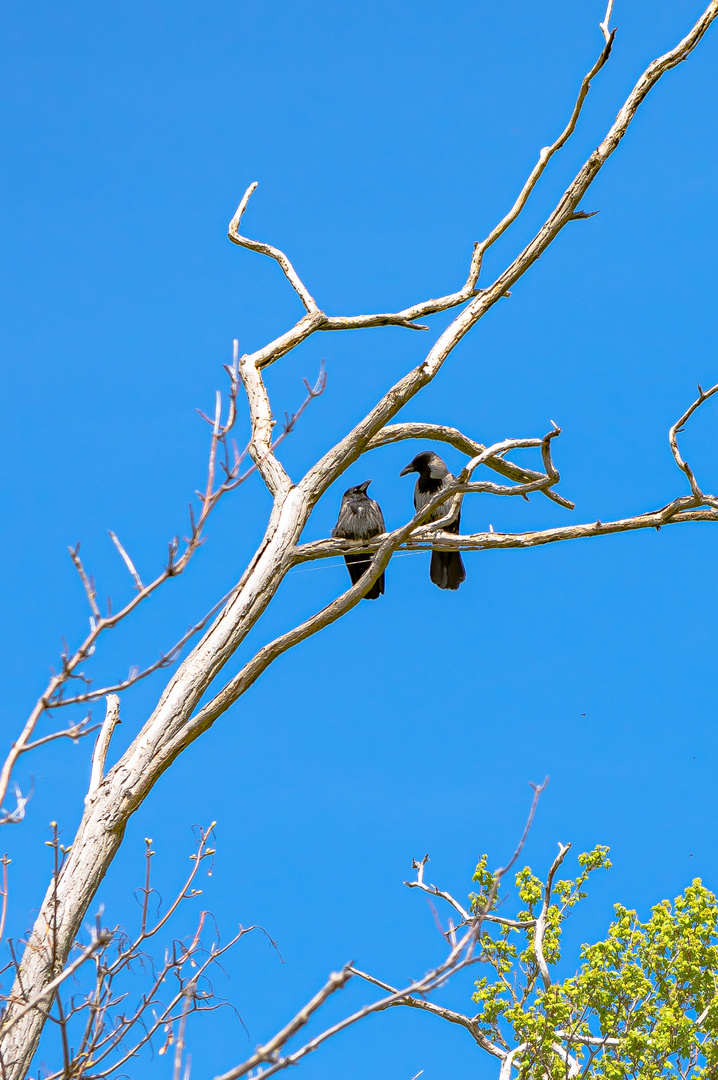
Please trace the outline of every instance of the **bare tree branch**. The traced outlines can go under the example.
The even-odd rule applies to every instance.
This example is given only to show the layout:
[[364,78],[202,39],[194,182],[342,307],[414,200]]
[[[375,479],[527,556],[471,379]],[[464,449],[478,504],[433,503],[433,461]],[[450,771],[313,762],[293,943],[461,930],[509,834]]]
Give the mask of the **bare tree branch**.
[[[480,1047],[496,1057],[504,1059],[504,1052],[478,1029],[475,1020],[462,1014],[438,1005],[423,998],[406,997],[393,1002],[393,1006],[385,1006],[385,1008],[396,1006],[404,1006],[428,1012],[451,1023],[464,1027],[469,1032]],[[378,979],[352,966],[352,973],[366,981],[392,994],[397,994],[399,991]]]
[[[251,359],[260,369],[280,358],[316,330],[328,331],[377,327],[393,325],[422,330],[428,328],[417,323],[416,319],[448,310],[465,302],[477,294],[476,287],[484,254],[520,215],[550,160],[566,143],[574,132],[592,80],[609,58],[615,32],[608,29],[612,6],[611,2],[601,27],[605,44],[596,62],[582,81],[572,114],[563,132],[553,144],[541,150],[537,164],[529,176],[511,210],[481,243],[475,244],[467,281],[460,290],[437,299],[431,299],[417,303],[400,312],[338,317],[328,317],[318,306],[298,277],[287,257],[277,249],[239,236],[237,230],[248,201],[257,186],[256,181],[248,188],[229,227],[228,237],[235,243],[274,258],[279,264],[307,310],[307,315],[289,332],[252,355]],[[576,213],[573,218],[593,216]]]
[[246,355],[239,363],[239,372],[247,397],[249,407],[252,431],[250,446],[250,453],[257,469],[272,495],[276,497],[286,492],[291,485],[290,479],[273,452],[272,443],[272,432],[275,422],[272,414],[267,391],[258,368]]
[[115,694],[108,694],[106,701],[106,715],[96,742],[92,758],[91,777],[86,799],[90,797],[102,782],[106,758],[111,738],[116,726],[121,723],[120,714],[120,698]]
[[5,1037],[10,1030],[28,1013],[37,1008],[40,1003],[54,994],[59,986],[78,971],[80,967],[100,949],[107,945],[111,939],[110,931],[100,931],[96,937],[86,949],[55,978],[47,984],[6,1021],[0,1021],[0,1037]]
[[[470,438],[455,428],[443,425],[413,422],[385,426],[366,446],[366,452],[398,441],[424,439],[434,440],[450,444],[470,458],[480,455],[486,450],[486,446]],[[502,456],[490,458],[484,462],[487,467],[518,483],[527,483],[541,478],[542,474],[518,465]],[[550,489],[542,489],[542,494],[558,504],[568,509],[574,509],[574,503]]]
[[[80,665],[93,656],[100,636],[127,618],[165,582],[183,573],[193,555],[204,542],[203,529],[211,512],[223,496],[247,480],[258,466],[254,465],[241,475],[239,471],[243,456],[237,454],[233,465],[225,469],[226,479],[218,488],[214,486],[218,448],[226,448],[226,440],[235,423],[237,413],[236,405],[238,348],[235,341],[235,365],[228,370],[231,379],[229,415],[225,423],[214,425],[209,453],[207,488],[200,497],[202,508],[196,520],[190,506],[191,531],[183,551],[178,558],[179,538],[170,541],[168,562],[163,571],[152,582],[143,586],[127,604],[116,612],[101,616],[97,603],[94,582],[87,574],[79,556],[80,545],[68,550],[81,579],[91,608],[90,633],[71,657],[66,648],[62,655],[62,669],[51,678],[44,692],[34,706],[19,737],[13,744],[0,772],[0,803],[5,799],[13,770],[20,755],[35,747],[59,737],[76,737],[76,726],[32,742],[32,736],[39,720],[49,709],[64,704],[78,704],[131,686],[140,679],[173,661],[181,648],[196,632],[204,627],[214,613],[215,608],[190,630],[171,651],[154,665],[113,686],[63,699],[63,688],[70,678],[90,682],[79,670]],[[307,385],[307,396],[299,411],[290,418],[277,442],[287,436],[311,400],[321,395],[327,383],[323,363],[318,381],[313,389]],[[136,585],[139,576],[130,569]],[[125,559],[128,570],[133,564]]]
[[133,579],[139,592],[143,590],[144,586],[134,564],[123,546],[116,535],[111,529],[107,531],[113,543],[117,549]]
[[553,144],[542,149],[538,160],[510,211],[494,228],[486,238],[475,247],[469,281],[475,285],[479,277],[483,258],[486,252],[514,222],[522,211],[551,159],[566,143],[575,130],[584,103],[589,91],[592,80],[609,59],[616,31],[608,32],[610,9],[606,12],[605,23],[601,25],[605,40],[605,45],[595,63],[582,81],[572,114],[563,132]]
[[571,844],[565,845],[559,843],[559,851],[549,871],[544,889],[544,894],[540,912],[535,922],[533,944],[537,964],[546,990],[551,984],[551,980],[544,954],[543,945],[547,914],[551,899],[553,888],[553,881],[557,871],[571,847]]
[[685,425],[692,415],[701,405],[718,391],[718,383],[705,392],[698,383],[699,396],[684,414],[671,428],[669,434],[670,447],[677,465],[685,474],[688,478],[693,496],[701,503],[706,503],[718,510],[718,499],[712,496],[707,496],[703,494],[690,467],[683,459],[678,448],[677,435],[684,430]]
[[247,189],[229,226],[228,238],[234,243],[265,255],[277,261],[289,282],[297,293],[308,313],[318,312],[318,306],[315,301],[301,281],[288,258],[282,252],[268,244],[254,241],[240,235],[238,231],[241,219],[251,196],[258,185],[255,181]]

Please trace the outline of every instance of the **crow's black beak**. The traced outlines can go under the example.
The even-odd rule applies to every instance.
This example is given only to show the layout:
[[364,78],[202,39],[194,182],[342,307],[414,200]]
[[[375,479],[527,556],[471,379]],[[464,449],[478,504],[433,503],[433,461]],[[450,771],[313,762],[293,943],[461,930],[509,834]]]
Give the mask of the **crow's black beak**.
[[399,475],[400,477],[416,471],[413,466],[412,462],[401,471]]
[[364,484],[359,485],[359,490],[366,494],[367,490],[369,486],[372,482],[372,480],[368,480],[363,483]]

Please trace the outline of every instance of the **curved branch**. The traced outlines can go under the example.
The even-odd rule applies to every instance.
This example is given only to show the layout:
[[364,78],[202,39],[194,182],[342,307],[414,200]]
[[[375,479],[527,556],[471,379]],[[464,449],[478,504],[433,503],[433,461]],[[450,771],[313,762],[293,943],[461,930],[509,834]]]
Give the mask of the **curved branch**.
[[250,413],[251,427],[250,454],[258,471],[272,495],[276,496],[290,488],[291,482],[286,472],[273,451],[272,432],[276,422],[273,417],[266,387],[256,364],[246,356],[239,361],[238,369],[246,394]]
[[[485,1036],[478,1028],[475,1020],[455,1011],[436,1004],[426,999],[409,996],[393,1001],[382,1009],[386,1009],[398,1006],[405,1006],[429,1012],[451,1023],[464,1027],[472,1036],[478,1045],[492,1055],[499,1058],[504,1058],[504,1051]],[[393,995],[400,993],[394,987],[352,966],[351,973]]]
[[605,45],[591,70],[584,76],[572,114],[563,132],[553,144],[542,149],[538,160],[512,208],[483,241],[475,246],[471,269],[467,283],[475,286],[479,277],[483,258],[486,252],[514,222],[518,218],[551,159],[566,143],[575,130],[584,103],[590,89],[591,81],[609,59],[616,31],[608,32],[611,4],[605,16],[605,27],[601,24]]
[[[377,449],[395,442],[412,439],[426,439],[443,442],[451,445],[470,458],[480,455],[486,450],[486,446],[470,438],[454,427],[420,422],[407,422],[385,426],[366,444],[365,451]],[[528,483],[540,479],[544,474],[518,465],[502,457],[493,457],[484,462],[487,467],[519,483]],[[542,489],[542,494],[558,504],[568,509],[575,509],[574,503],[550,489]]]
[[252,240],[240,235],[238,231],[241,220],[250,198],[259,184],[255,181],[247,189],[230,223],[228,230],[228,237],[233,243],[272,258],[279,264],[287,279],[297,293],[308,314],[318,312],[318,305],[301,281],[286,255],[278,249],[268,244]]
[[718,383],[705,392],[698,383],[699,396],[674,425],[669,430],[669,442],[674,459],[678,466],[688,479],[693,495],[702,502],[707,502],[718,509],[718,501],[710,496],[705,496],[702,492],[691,468],[683,459],[679,450],[677,440],[677,434],[683,431],[686,423],[698,408],[718,391]]
[[514,1058],[521,1053],[527,1048],[527,1043],[524,1042],[510,1051],[504,1058],[501,1067],[499,1075],[499,1080],[510,1080]]

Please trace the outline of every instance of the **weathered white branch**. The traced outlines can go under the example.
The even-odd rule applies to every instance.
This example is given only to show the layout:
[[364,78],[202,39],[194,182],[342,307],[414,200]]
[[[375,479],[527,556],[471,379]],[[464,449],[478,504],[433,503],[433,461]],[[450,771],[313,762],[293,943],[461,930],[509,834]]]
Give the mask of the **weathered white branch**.
[[404,885],[411,889],[417,888],[431,896],[442,899],[457,911],[464,923],[468,924],[472,920],[469,912],[450,894],[434,885],[419,880],[415,881],[405,881]]
[[[520,533],[483,532],[468,534],[433,533],[426,528],[399,546],[404,550],[428,550],[432,549],[470,551],[516,548],[527,548],[576,539],[590,538],[644,529],[660,529],[666,525],[693,522],[718,522],[718,509],[691,509],[695,504],[694,499],[687,496],[676,500],[659,510],[609,522],[596,521],[574,525]],[[325,539],[299,545],[295,557],[297,563],[340,555],[348,551],[372,552],[378,549],[381,538],[374,538],[368,542],[357,542],[335,539]]]
[[684,430],[684,426],[693,414],[701,405],[718,391],[718,383],[704,392],[699,383],[698,387],[699,395],[689,408],[671,428],[669,432],[669,441],[672,453],[678,466],[688,479],[694,497],[701,502],[707,503],[718,509],[718,499],[712,496],[704,495],[699,486],[692,470],[682,457],[678,446],[677,435]]
[[134,581],[139,592],[145,587],[144,586],[132,560],[114,532],[108,529],[108,533],[113,543],[117,549],[121,557]]
[[621,1045],[622,1039],[608,1036],[591,1036],[560,1030],[556,1030],[555,1035],[559,1038],[564,1039],[572,1043],[589,1046],[617,1046]]
[[[475,441],[454,427],[420,422],[406,422],[386,426],[367,443],[366,451],[373,450],[400,441],[426,439],[444,442],[451,445],[471,458],[481,455],[488,448],[483,444]],[[516,464],[504,457],[493,456],[483,462],[487,467],[518,483],[527,483],[540,479],[543,474]],[[568,509],[574,509],[574,503],[550,489],[542,489],[542,494],[558,504]]]
[[505,1055],[499,1073],[499,1080],[510,1080],[514,1058],[525,1050],[527,1045],[526,1043],[522,1043]]
[[581,1069],[579,1062],[564,1048],[558,1043],[553,1043],[552,1048],[553,1052],[565,1062],[567,1067],[566,1075],[568,1080],[571,1080],[580,1073]]
[[474,297],[443,332],[422,363],[393,386],[362,421],[306,474],[300,484],[314,502],[364,450],[367,445],[407,402],[435,377],[458,343],[544,252],[573,216],[580,202],[603,166],[624,137],[641,103],[661,76],[686,58],[718,15],[718,0],[713,0],[688,35],[673,49],[650,64],[631,92],[606,136],[578,172],[552,212],[533,238],[494,283]]
[[308,313],[318,312],[318,305],[301,281],[290,261],[283,252],[273,246],[246,238],[240,235],[238,231],[241,220],[250,198],[259,183],[254,182],[247,189],[229,226],[228,237],[234,243],[272,258],[279,264],[286,277],[300,298]]
[[91,774],[86,803],[102,782],[106,758],[112,736],[117,725],[121,723],[120,714],[120,698],[114,693],[109,693],[106,700],[106,715],[96,742],[93,753],[91,770]]
[[229,238],[236,243],[275,258],[302,300],[308,314],[290,331],[251,356],[260,369],[280,358],[301,341],[317,330],[327,331],[372,328],[392,325],[421,330],[427,329],[415,320],[459,306],[479,293],[476,287],[484,254],[520,215],[550,160],[566,143],[574,131],[593,78],[605,64],[609,57],[615,32],[608,33],[608,25],[612,6],[610,2],[604,21],[600,26],[605,39],[605,46],[594,65],[583,80],[569,122],[560,136],[551,146],[542,149],[537,163],[523,187],[511,210],[481,243],[475,244],[467,280],[462,288],[451,294],[417,303],[399,312],[348,316],[327,316],[318,306],[301,282],[286,256],[276,248],[240,237],[236,231],[250,197],[257,186],[256,182],[248,188],[229,227]]
[[550,903],[554,878],[557,871],[571,847],[572,844],[564,845],[559,842],[559,851],[549,871],[544,889],[544,894],[541,909],[535,923],[533,941],[536,960],[545,989],[551,986],[551,979],[544,953],[544,938],[547,914]]
[[603,22],[600,24],[600,28],[604,36],[605,41],[608,43],[610,39],[609,25],[612,13],[613,5],[614,0],[608,0],[608,4]]
[[275,423],[272,413],[267,391],[257,365],[245,355],[239,362],[239,372],[247,397],[249,407],[252,433],[249,446],[250,454],[262,478],[273,496],[277,496],[287,491],[291,485],[290,479],[273,452],[272,445],[272,434]]
[[615,35],[615,31],[608,33],[608,22],[610,18],[610,6],[604,23],[600,27],[604,35],[605,45],[595,63],[582,81],[574,108],[566,127],[554,143],[540,150],[539,158],[520,193],[511,209],[483,241],[475,246],[468,283],[474,286],[478,280],[483,258],[486,252],[514,222],[518,218],[551,159],[566,143],[574,131],[590,88],[591,81],[608,60]]

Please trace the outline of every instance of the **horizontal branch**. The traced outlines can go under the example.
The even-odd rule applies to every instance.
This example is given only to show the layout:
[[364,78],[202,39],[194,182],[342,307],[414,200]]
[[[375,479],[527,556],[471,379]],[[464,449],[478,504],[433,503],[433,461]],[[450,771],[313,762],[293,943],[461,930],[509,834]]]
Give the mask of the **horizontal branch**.
[[[691,496],[675,500],[662,509],[628,518],[609,522],[596,521],[582,524],[520,533],[483,532],[470,534],[433,533],[425,530],[420,538],[413,537],[402,544],[398,550],[428,550],[433,549],[466,551],[505,548],[527,548],[567,540],[596,537],[610,534],[651,528],[660,530],[663,526],[687,522],[718,522],[718,509],[689,509],[695,504]],[[383,539],[381,535],[369,541],[361,542],[333,539],[318,540],[297,547],[295,561],[299,563],[341,555],[350,552],[376,552]]]

